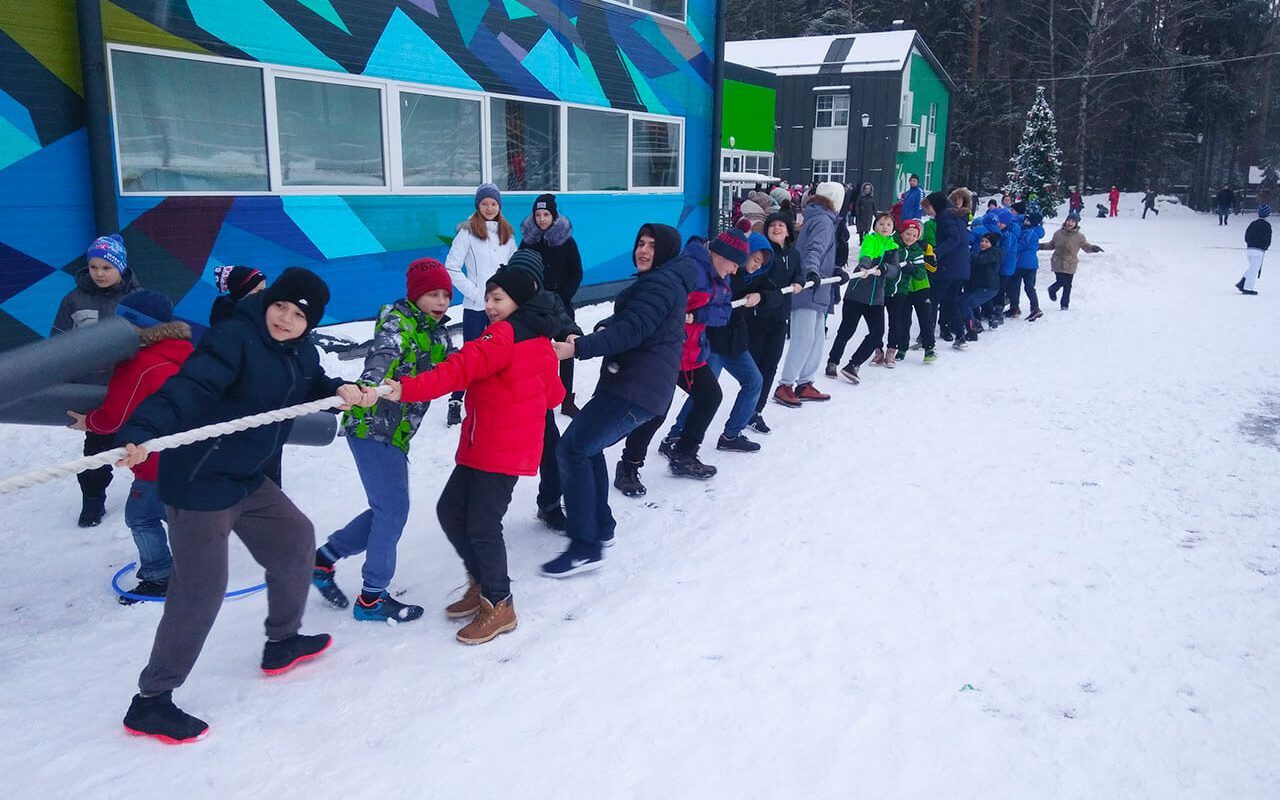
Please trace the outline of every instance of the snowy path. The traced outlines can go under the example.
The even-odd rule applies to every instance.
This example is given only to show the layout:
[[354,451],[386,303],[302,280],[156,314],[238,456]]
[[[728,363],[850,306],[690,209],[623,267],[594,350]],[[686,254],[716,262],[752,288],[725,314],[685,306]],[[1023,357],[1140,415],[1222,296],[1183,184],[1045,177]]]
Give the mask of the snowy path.
[[[532,518],[535,480],[521,480],[507,527],[520,629],[483,648],[460,647],[438,608],[463,576],[434,519],[434,503],[452,462],[453,440],[437,404],[416,443],[414,515],[402,546],[397,587],[430,610],[425,621],[394,629],[360,623],[313,600],[305,629],[332,631],[337,643],[321,661],[274,681],[258,675],[262,596],[227,604],[179,704],[211,722],[207,741],[174,749],[125,737],[118,725],[151,642],[159,607],[119,608],[105,586],[113,570],[136,555],[121,516],[126,478],[118,473],[102,529],[74,528],[75,487],[69,481],[4,499],[0,634],[0,776],[22,796],[218,798],[382,795],[387,797],[814,798],[1273,798],[1280,792],[1280,542],[1275,523],[1280,506],[1280,278],[1250,299],[1231,288],[1243,265],[1243,217],[1227,228],[1178,208],[1141,222],[1129,197],[1120,220],[1085,220],[1084,232],[1108,252],[1083,258],[1071,312],[1047,303],[1043,321],[1015,321],[926,369],[915,352],[893,372],[866,367],[862,386],[823,382],[836,399],[823,406],[766,411],[775,429],[759,455],[703,453],[722,473],[706,485],[669,478],[655,453],[644,473],[651,493],[640,502],[614,495],[620,538],[603,571],[561,583],[538,578],[535,568],[563,545]],[[285,485],[324,535],[364,506],[345,445],[289,450]],[[74,433],[3,426],[0,475],[74,452]],[[254,580],[251,563],[236,544],[232,584]],[[339,581],[351,592],[359,586],[359,561],[340,564]],[[579,369],[581,394],[595,372]],[[1051,280],[1044,254],[1040,290]]]

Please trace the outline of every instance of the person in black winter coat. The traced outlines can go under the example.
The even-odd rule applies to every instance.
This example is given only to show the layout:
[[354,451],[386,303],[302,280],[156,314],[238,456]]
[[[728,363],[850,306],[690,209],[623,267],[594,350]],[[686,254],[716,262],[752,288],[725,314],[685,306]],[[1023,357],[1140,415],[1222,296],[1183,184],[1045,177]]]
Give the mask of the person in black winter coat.
[[[532,212],[521,224],[522,241],[520,247],[537,251],[542,260],[545,289],[557,295],[570,316],[574,313],[573,299],[581,285],[583,278],[583,266],[578,246],[572,235],[572,224],[568,218],[559,214],[555,194],[541,194],[535,199]],[[561,379],[567,395],[561,406],[562,413],[572,418],[578,411],[573,391],[574,363],[571,358],[561,362]]]
[[210,327],[231,319],[236,306],[241,300],[266,288],[266,278],[262,272],[251,267],[227,265],[215,268],[215,285],[220,294],[214,301],[211,308],[209,320]]
[[876,201],[874,195],[874,186],[869,182],[864,182],[855,203],[855,219],[856,229],[860,242],[871,230],[876,210]]
[[1255,285],[1261,274],[1263,259],[1271,243],[1272,235],[1271,226],[1267,219],[1272,211],[1268,203],[1264,202],[1258,207],[1258,218],[1251,222],[1245,233],[1247,265],[1242,278],[1236,285],[1241,292],[1247,295],[1256,295]]
[[1219,219],[1219,226],[1227,225],[1235,203],[1235,194],[1229,186],[1224,186],[1215,197],[1215,209]]
[[961,297],[963,287],[970,277],[970,256],[967,223],[961,211],[951,208],[946,195],[941,192],[933,192],[924,199],[924,209],[936,222],[934,247],[938,268],[930,280],[934,303],[939,312],[939,321],[943,331],[958,335],[964,331]]
[[767,274],[753,283],[761,298],[759,304],[748,310],[746,317],[749,350],[762,376],[762,384],[754,415],[748,424],[756,432],[766,434],[772,432],[761,414],[772,394],[773,381],[786,346],[791,308],[791,295],[781,293],[784,287],[791,286],[793,294],[802,286],[804,277],[802,273],[800,256],[794,245],[794,228],[790,216],[780,212],[769,216],[765,221],[764,232],[773,249],[773,257]]
[[[262,669],[269,674],[280,673],[328,648],[329,635],[299,635],[311,580],[315,543],[313,524],[262,471],[287,439],[287,423],[277,423],[221,436],[168,451],[160,460],[158,490],[167,508],[174,567],[150,659],[139,679],[139,689],[123,722],[129,732],[175,742],[201,738],[209,726],[173,705],[172,691],[183,684],[197,660],[223,600],[227,585],[228,539],[233,529],[268,575],[268,611]],[[240,302],[233,319],[210,330],[177,374],[138,406],[115,439],[128,451],[120,466],[134,466],[149,455],[139,443],[204,425],[219,423],[336,394],[348,405],[372,406],[378,400],[375,391],[326,376],[305,335],[321,321],[330,292],[322,280],[309,270],[293,268],[285,271],[268,291]]]

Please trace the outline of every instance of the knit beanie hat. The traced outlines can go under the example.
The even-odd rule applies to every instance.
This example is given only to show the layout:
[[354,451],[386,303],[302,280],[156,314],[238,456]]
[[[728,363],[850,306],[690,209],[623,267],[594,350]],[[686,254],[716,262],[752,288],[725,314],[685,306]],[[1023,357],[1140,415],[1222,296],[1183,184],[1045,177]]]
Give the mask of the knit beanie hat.
[[818,184],[814,194],[826,198],[831,204],[836,212],[838,213],[842,207],[844,198],[845,190],[842,183],[831,181],[827,181]]
[[263,307],[268,307],[276,302],[290,302],[297,306],[306,315],[308,331],[317,326],[323,318],[326,305],[330,298],[328,285],[316,273],[304,268],[292,267],[285,270],[263,293]]
[[411,302],[416,302],[424,295],[436,290],[444,290],[452,294],[453,288],[450,276],[444,265],[436,259],[428,258],[422,258],[411,263],[406,272],[406,298]]
[[486,292],[493,288],[500,288],[518,305],[523,305],[535,297],[541,289],[541,282],[535,279],[533,272],[529,269],[518,266],[514,268],[509,265],[499,269],[489,280],[486,284]]
[[752,228],[752,221],[743,215],[735,224],[735,228],[745,234],[749,233]]
[[555,194],[545,193],[536,197],[533,206],[533,212],[540,210],[546,210],[551,213],[553,220],[559,217]]
[[982,236],[994,247],[997,246],[1001,243],[1001,237],[999,233],[993,232],[988,232]]
[[731,261],[740,267],[744,265],[750,254],[749,238],[740,231],[731,229],[722,233],[710,242],[708,246],[711,253],[721,256]]
[[1258,218],[1264,218],[1269,217],[1271,213],[1271,208],[1269,204],[1263,203],[1258,208]]
[[774,202],[774,204],[780,206],[782,202],[790,200],[790,194],[784,188],[776,187],[769,192],[770,197]]
[[541,290],[544,283],[544,264],[539,252],[529,248],[521,248],[514,253],[505,265],[507,269],[519,270],[527,272]]
[[500,190],[494,183],[483,183],[476,190],[474,200],[475,207],[478,209],[482,200],[486,199],[493,199],[501,206],[502,199]]
[[115,310],[115,314],[141,329],[172,321],[174,317],[174,309],[172,301],[166,295],[154,290],[140,289],[130,293],[120,300]]
[[919,221],[914,219],[911,219],[904,221],[900,227],[900,233],[903,232],[909,228],[914,228],[918,234],[922,234],[922,227]]
[[128,271],[127,254],[123,238],[118,234],[105,235],[95,239],[88,249],[86,255],[86,259],[100,258],[108,262],[122,274]]
[[216,287],[219,293],[228,294],[237,302],[247,296],[266,280],[265,275],[260,271],[252,267],[227,265],[216,267],[214,271]]

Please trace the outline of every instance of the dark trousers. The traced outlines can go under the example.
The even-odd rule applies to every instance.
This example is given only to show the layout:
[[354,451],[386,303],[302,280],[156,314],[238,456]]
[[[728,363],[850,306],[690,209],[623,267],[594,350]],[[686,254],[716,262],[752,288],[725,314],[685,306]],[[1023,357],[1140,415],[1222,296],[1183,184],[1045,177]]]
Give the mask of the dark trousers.
[[149,662],[139,677],[140,691],[149,694],[175,689],[183,684],[194,665],[219,612],[228,583],[228,539],[233,530],[266,573],[268,611],[264,630],[271,641],[286,638],[300,630],[315,557],[315,535],[311,521],[268,479],[254,493],[228,509],[211,512],[167,508],[173,564],[163,610]]
[[1036,269],[1023,269],[1019,268],[1011,280],[1010,288],[1015,308],[1018,304],[1020,290],[1025,290],[1030,304],[1030,311],[1034,313],[1039,310],[1039,303],[1036,288]]
[[851,357],[850,362],[856,365],[864,363],[877,348],[883,347],[885,328],[885,309],[883,305],[874,306],[856,301],[846,299],[843,304],[840,324],[828,358],[829,362],[838,363],[842,357],[847,344],[857,330],[858,322],[865,319],[868,327],[868,332]]
[[926,351],[933,350],[936,342],[935,334],[937,310],[933,300],[931,290],[927,288],[914,291],[907,295],[907,306],[905,310],[906,317],[902,325],[901,333],[904,338],[896,345],[891,339],[890,344],[900,350],[909,347],[910,325],[910,315],[913,309],[920,329],[920,343]]
[[1219,225],[1227,225],[1231,211],[1229,207],[1219,207],[1216,212],[1219,220]]
[[964,332],[963,315],[961,300],[963,285],[959,280],[947,278],[931,278],[931,286],[934,304],[939,316],[939,324],[944,332],[959,333]]
[[1146,215],[1148,211],[1152,211],[1158,215],[1160,211],[1153,206],[1144,206],[1142,216],[1145,220]]
[[[692,405],[675,450],[684,454],[696,454],[722,400],[722,394],[718,379],[705,364],[692,371],[681,371],[677,378],[677,386],[689,395]],[[667,416],[665,412],[634,429],[626,438],[622,457],[632,463],[643,465],[650,443]]]
[[887,339],[888,347],[905,351],[909,348],[912,308],[907,294],[886,297],[885,307],[888,319],[888,332]]
[[759,398],[755,408],[757,414],[761,413],[773,393],[773,382],[785,349],[788,331],[786,319],[773,322],[751,322],[748,328],[749,337],[748,348],[762,376],[762,386]]
[[555,418],[555,410],[548,410],[545,419],[543,450],[539,470],[539,485],[536,502],[539,509],[558,504],[562,495],[562,483],[557,458],[557,449],[561,437]]
[[1057,290],[1061,290],[1060,303],[1061,308],[1066,309],[1069,307],[1072,285],[1074,274],[1055,272],[1055,281],[1050,287],[1050,291]]
[[[105,497],[107,488],[112,481],[112,466],[103,466],[77,474],[77,480],[83,497]],[[111,449],[114,445],[115,436],[94,433],[86,431],[83,452],[85,456],[95,455]]]
[[997,314],[1006,307],[1010,310],[1019,310],[1020,294],[1017,272],[1007,276],[1000,276],[1000,286],[996,298],[995,303]]
[[[464,309],[462,323],[464,343],[479,338],[490,322],[485,312],[471,309]],[[450,400],[461,400],[465,393],[461,391],[455,391],[450,394]]]
[[495,605],[511,594],[502,521],[510,502],[517,477],[478,470],[458,464],[446,484],[437,503],[437,514],[441,527],[463,563],[469,576],[480,584],[483,596]]

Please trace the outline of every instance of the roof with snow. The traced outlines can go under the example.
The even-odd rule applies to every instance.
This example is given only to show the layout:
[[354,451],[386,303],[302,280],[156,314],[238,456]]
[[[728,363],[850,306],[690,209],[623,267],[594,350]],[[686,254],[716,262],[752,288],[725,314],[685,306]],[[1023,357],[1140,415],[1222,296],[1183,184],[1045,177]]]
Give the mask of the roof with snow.
[[902,71],[914,47],[928,60],[949,88],[955,89],[953,82],[915,30],[896,31],[725,42],[725,59],[730,62],[768,71],[780,76],[829,74],[833,76],[852,73]]

